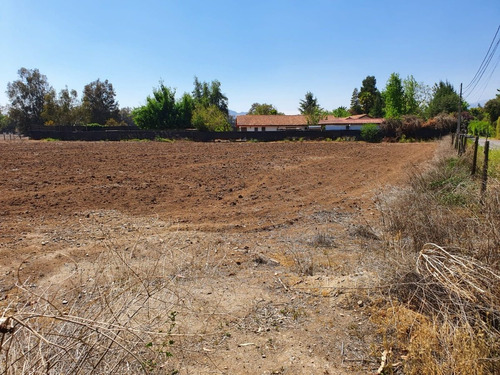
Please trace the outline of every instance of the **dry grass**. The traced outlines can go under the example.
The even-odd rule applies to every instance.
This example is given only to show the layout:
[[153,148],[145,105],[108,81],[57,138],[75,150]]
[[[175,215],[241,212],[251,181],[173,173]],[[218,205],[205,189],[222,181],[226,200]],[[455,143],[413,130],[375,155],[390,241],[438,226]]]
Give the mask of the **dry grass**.
[[176,358],[189,340],[194,342],[211,335],[205,330],[180,330],[177,325],[183,306],[181,298],[188,298],[190,291],[185,289],[182,280],[202,272],[209,275],[217,268],[210,246],[204,254],[197,257],[184,253],[177,246],[174,254],[168,242],[160,246],[152,246],[146,238],[138,237],[137,241],[129,247],[121,248],[108,239],[106,249],[92,262],[94,266],[89,269],[81,268],[75,264],[73,274],[58,288],[47,287],[41,291],[30,286],[29,280],[18,279],[18,296],[3,312],[0,324],[0,374],[92,374],[127,373],[167,374],[176,373]]
[[383,312],[375,313],[374,318],[381,325],[386,349],[392,354],[384,373],[433,374],[488,374],[500,371],[500,184],[491,178],[484,206],[480,203],[479,182],[469,176],[469,154],[459,158],[442,157],[427,172],[412,174],[410,187],[392,192],[380,199],[380,207],[385,229],[386,255],[386,278],[391,286],[388,292],[392,306]]

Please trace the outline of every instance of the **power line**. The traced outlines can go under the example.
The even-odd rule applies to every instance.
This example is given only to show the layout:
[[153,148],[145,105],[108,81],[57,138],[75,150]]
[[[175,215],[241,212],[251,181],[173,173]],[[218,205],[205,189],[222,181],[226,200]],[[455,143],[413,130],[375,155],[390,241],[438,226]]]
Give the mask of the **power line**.
[[[466,99],[473,93],[483,77],[491,62],[500,44],[500,38],[498,38],[500,29],[500,25],[499,25],[494,36],[486,54],[481,64],[476,73],[469,84],[465,87],[464,91]],[[485,84],[487,85],[493,74],[499,62],[497,62],[491,72]]]
[[489,48],[478,70],[471,81],[468,85],[466,85],[464,89],[467,90],[475,80],[478,76],[483,67],[484,64],[487,59],[493,45],[500,29],[500,25],[499,25],[492,41],[490,44]]
[[496,63],[491,72],[488,78],[487,79],[486,83],[485,83],[482,91],[480,96],[478,97],[482,97],[486,89],[488,84],[492,77],[494,72],[498,66],[500,62],[500,56],[499,56]]

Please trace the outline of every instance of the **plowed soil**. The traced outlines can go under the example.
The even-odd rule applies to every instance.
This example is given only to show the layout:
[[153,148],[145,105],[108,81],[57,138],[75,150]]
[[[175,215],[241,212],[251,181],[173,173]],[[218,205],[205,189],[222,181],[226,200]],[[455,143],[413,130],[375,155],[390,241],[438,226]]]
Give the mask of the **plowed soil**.
[[[178,142],[43,142],[24,140],[0,142],[0,301],[6,307],[16,296],[16,281],[37,289],[63,285],[73,272],[73,265],[90,266],[99,254],[110,247],[123,248],[136,244],[137,249],[155,248],[179,251],[177,275],[184,280],[184,290],[189,290],[190,302],[176,307],[180,329],[196,332],[198,312],[211,311],[214,315],[204,328],[224,327],[224,340],[208,341],[185,352],[179,349],[169,361],[182,374],[206,373],[249,374],[325,374],[366,373],[378,368],[379,353],[372,352],[377,339],[368,320],[371,297],[363,288],[373,286],[377,279],[374,263],[379,215],[375,207],[376,194],[406,181],[408,171],[431,160],[436,149],[436,143],[394,144],[371,144],[348,142],[210,143]],[[189,255],[190,263],[180,264]]]

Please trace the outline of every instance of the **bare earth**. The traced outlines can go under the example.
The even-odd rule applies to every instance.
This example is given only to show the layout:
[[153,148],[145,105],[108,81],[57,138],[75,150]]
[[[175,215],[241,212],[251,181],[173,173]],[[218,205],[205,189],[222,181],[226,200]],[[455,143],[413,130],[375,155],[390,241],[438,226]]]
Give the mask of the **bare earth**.
[[179,295],[176,305],[178,332],[192,333],[211,332],[210,336],[174,349],[170,365],[182,374],[365,374],[378,369],[381,348],[369,319],[370,308],[376,301],[370,290],[378,281],[375,265],[380,257],[375,253],[378,216],[375,205],[376,193],[404,182],[412,165],[422,165],[431,160],[437,147],[435,143],[401,144],[369,144],[349,142],[230,143],[158,142],[43,142],[19,140],[0,142],[0,307],[8,305],[16,296],[15,281],[31,285],[33,289],[64,285],[77,266],[89,268],[100,253],[110,248],[133,248],[138,257],[143,249],[155,249],[171,253]]

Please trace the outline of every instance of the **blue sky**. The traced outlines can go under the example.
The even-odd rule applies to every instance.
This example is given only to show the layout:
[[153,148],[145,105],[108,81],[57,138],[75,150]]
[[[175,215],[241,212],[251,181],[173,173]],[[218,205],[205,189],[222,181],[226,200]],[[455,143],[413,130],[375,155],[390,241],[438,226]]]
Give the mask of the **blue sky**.
[[[139,1],[91,0],[82,1],[36,0],[2,0],[0,6],[0,106],[8,103],[5,92],[7,83],[16,80],[19,67],[38,68],[57,91],[67,86],[81,93],[85,85],[97,79],[108,79],[114,86],[120,106],[136,107],[142,105],[160,81],[177,90],[177,97],[192,91],[195,74],[201,81],[220,80],[223,92],[229,97],[229,108],[238,112],[247,111],[253,102],[270,103],[289,115],[298,113],[299,102],[309,90],[317,97],[320,105],[329,110],[343,105],[348,107],[353,89],[360,86],[366,76],[375,75],[378,89],[383,90],[391,72],[397,72],[403,78],[411,74],[417,81],[432,85],[440,80],[449,80],[456,88],[471,81],[483,59],[500,22],[500,0],[411,1],[261,0],[245,1],[143,0]],[[500,87],[500,67],[491,76],[485,74],[484,80],[466,100],[472,102],[493,98]],[[500,59],[499,50],[491,62],[492,68]]]

